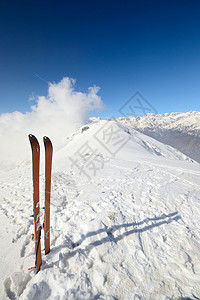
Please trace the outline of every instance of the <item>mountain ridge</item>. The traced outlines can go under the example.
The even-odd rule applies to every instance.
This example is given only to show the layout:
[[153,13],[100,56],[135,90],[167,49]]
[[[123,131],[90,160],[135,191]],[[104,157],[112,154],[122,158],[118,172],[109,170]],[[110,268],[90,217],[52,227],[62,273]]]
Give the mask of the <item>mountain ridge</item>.
[[168,113],[162,114],[153,114],[149,113],[143,116],[139,116],[135,117],[132,116],[128,117],[120,117],[117,119],[119,122],[137,130],[161,142],[169,145],[177,149],[186,155],[200,163],[200,112],[196,111],[190,111],[185,113],[179,112]]
[[141,129],[144,128],[154,128],[155,126],[162,125],[162,129],[167,129],[180,130],[188,133],[194,135],[198,134],[200,130],[200,112],[196,111],[190,111],[188,112],[176,112],[160,114],[155,114],[149,113],[145,115],[141,116],[133,117],[135,116],[125,117],[119,117],[118,119],[120,122],[130,124],[136,126]]

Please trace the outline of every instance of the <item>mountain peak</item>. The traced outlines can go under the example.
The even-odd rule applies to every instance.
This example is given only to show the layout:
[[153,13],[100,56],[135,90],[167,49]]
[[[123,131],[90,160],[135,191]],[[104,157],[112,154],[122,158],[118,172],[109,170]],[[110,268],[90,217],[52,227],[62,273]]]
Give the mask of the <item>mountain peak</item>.
[[135,117],[131,116],[129,117],[119,118],[118,121],[139,131],[145,134],[154,138],[163,143],[165,143],[179,150],[193,159],[200,162],[200,123],[200,112],[196,111],[191,111],[187,112],[176,112],[161,114],[147,114],[143,116],[139,116]]

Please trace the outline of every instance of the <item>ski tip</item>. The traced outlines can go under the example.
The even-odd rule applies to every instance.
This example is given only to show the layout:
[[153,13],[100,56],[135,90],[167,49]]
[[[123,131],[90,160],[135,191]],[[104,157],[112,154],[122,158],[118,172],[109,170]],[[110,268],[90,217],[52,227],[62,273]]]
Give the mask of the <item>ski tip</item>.
[[52,143],[49,137],[45,136],[43,138],[44,143],[48,142],[49,143],[52,145]]
[[33,134],[29,134],[28,137],[32,139],[36,139],[36,138]]
[[36,139],[36,138],[33,134],[29,134],[28,136],[30,140],[32,139]]
[[47,146],[48,148],[49,149],[50,148],[52,152],[53,150],[53,146],[51,141],[49,137],[45,136],[44,135],[43,140],[45,146],[45,150]]
[[50,139],[46,136],[44,136],[43,139],[45,141],[50,141]]
[[52,150],[53,152],[53,146],[51,141],[49,137],[45,136],[44,135],[43,140],[45,147],[46,148],[47,144],[49,149],[49,146]]

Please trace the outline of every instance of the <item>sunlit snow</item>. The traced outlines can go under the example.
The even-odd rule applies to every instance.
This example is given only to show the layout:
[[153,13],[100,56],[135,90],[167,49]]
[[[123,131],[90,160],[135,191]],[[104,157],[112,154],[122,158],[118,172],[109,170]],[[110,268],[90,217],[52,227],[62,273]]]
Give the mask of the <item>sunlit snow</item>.
[[[45,256],[43,251],[41,271],[36,275],[34,269],[28,270],[35,262],[33,234],[32,199],[32,180],[31,161],[27,160],[14,169],[0,171],[0,196],[1,248],[0,255],[1,261],[0,276],[1,280],[0,293],[1,299],[63,299],[159,299],[197,299],[200,295],[200,234],[199,230],[200,218],[200,165],[178,151],[113,120],[108,121],[94,120],[67,138],[64,147],[54,152],[52,184],[51,213],[51,252]],[[41,164],[41,208],[44,203],[44,160]],[[42,209],[41,220],[44,213]]]

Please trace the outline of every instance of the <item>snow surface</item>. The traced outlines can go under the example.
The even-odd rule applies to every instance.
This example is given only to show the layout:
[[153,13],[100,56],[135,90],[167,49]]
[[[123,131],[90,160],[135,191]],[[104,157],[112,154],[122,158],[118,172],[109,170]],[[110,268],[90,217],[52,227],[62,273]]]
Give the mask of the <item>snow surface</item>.
[[191,111],[184,113],[177,113],[153,114],[149,113],[143,116],[139,116],[135,117],[132,116],[128,117],[122,117],[117,120],[122,123],[138,130],[143,133],[156,139],[161,142],[165,143],[179,150],[193,159],[200,163],[200,112],[196,111]]
[[200,112],[196,111],[190,111],[185,113],[183,112],[176,112],[161,114],[155,114],[149,113],[145,115],[141,116],[133,117],[134,116],[127,117],[123,117],[119,118],[120,121],[124,120],[124,123],[126,123],[130,125],[131,122],[136,128],[136,126],[141,129],[144,129],[148,127],[154,130],[158,129],[161,125],[162,129],[181,131],[194,135],[194,134],[198,135],[200,131]]
[[[51,215],[51,253],[42,256],[43,263],[40,272],[36,274],[34,269],[28,270],[34,263],[35,258],[34,253],[32,205],[32,178],[31,161],[26,161],[11,170],[0,170],[0,235],[1,247],[0,256],[1,260],[0,277],[0,299],[60,299],[140,299],[144,300],[155,299],[200,299],[200,233],[199,229],[200,219],[200,165],[178,151],[126,126],[110,121],[95,121],[83,127],[66,140],[66,146],[54,153],[52,184]],[[44,206],[44,161],[41,161],[41,208]],[[41,209],[41,224],[44,210]],[[96,164],[98,169],[93,168]]]

